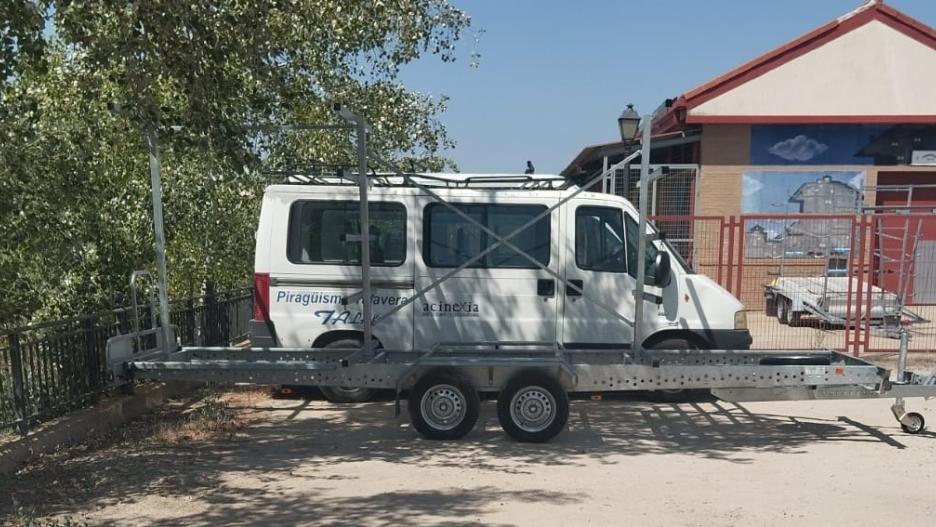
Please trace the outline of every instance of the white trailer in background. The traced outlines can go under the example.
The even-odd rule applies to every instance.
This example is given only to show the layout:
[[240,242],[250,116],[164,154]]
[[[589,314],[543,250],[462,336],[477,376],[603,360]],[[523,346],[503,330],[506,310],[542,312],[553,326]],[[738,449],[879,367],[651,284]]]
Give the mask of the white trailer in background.
[[[858,291],[863,288],[862,304],[868,301],[868,284],[860,284],[856,277],[813,277],[778,277],[765,286],[766,312],[767,316],[775,316],[781,324],[787,324],[794,327],[801,325],[804,316],[814,317],[823,322],[834,325],[845,325],[848,317],[854,318],[859,311],[856,306],[859,298]],[[861,305],[862,319],[868,317],[873,323],[890,326],[898,326],[904,310],[898,296],[875,285],[870,285],[870,313],[866,313],[865,305]]]
[[860,284],[856,277],[778,277],[765,286],[765,314],[770,317],[776,317],[779,323],[795,327],[803,325],[805,316],[821,323],[834,326],[854,326],[868,321],[889,337],[898,338],[900,324],[914,324],[928,321],[921,316],[906,308],[898,295],[871,284]]
[[[175,380],[392,389],[399,395],[408,390],[409,411],[415,430],[429,439],[459,439],[472,430],[478,420],[481,392],[497,393],[497,416],[506,433],[520,441],[540,442],[549,440],[564,428],[569,411],[568,392],[710,389],[715,396],[728,401],[896,398],[892,411],[905,431],[916,434],[924,429],[923,415],[904,410],[903,397],[936,397],[936,373],[926,376],[906,372],[906,341],[903,337],[896,380],[889,371],[859,359],[832,351],[645,350],[641,333],[643,316],[647,273],[645,268],[647,195],[651,118],[647,115],[643,133],[637,277],[634,289],[615,292],[635,298],[635,314],[608,313],[624,319],[631,326],[632,344],[615,349],[568,349],[556,342],[467,341],[441,342],[417,349],[380,349],[371,345],[372,326],[388,319],[371,316],[369,302],[363,302],[362,345],[355,348],[232,348],[178,347],[165,316],[160,326],[109,339],[106,358],[115,383],[125,385],[139,379]],[[363,299],[370,299],[372,291],[367,187],[380,184],[379,178],[368,175],[364,138],[368,129],[362,119],[344,110],[342,115],[356,123],[359,161],[357,173],[344,176],[359,187],[361,270],[358,281]],[[544,271],[553,271],[511,242],[538,218],[504,235],[488,232],[496,243],[414,293],[411,298],[425,299],[425,295],[497,247],[508,247]],[[636,154],[594,176],[581,187],[566,194],[542,213],[544,217],[637,158]],[[605,310],[609,307],[576,282],[556,272],[557,290],[569,289],[580,294],[580,300]],[[458,215],[463,214],[450,202],[402,171],[396,174]],[[670,264],[664,257],[653,264],[656,277]],[[676,301],[690,302],[693,293],[689,291]],[[489,227],[463,215],[487,232]],[[157,251],[165,250],[157,236]]]

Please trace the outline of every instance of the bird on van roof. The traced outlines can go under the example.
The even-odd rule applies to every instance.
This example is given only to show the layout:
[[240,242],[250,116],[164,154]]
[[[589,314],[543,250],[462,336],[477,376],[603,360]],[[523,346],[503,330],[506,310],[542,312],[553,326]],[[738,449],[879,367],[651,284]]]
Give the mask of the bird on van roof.
[[526,169],[524,173],[527,174],[534,174],[535,170],[535,168],[531,161],[528,160],[526,164]]

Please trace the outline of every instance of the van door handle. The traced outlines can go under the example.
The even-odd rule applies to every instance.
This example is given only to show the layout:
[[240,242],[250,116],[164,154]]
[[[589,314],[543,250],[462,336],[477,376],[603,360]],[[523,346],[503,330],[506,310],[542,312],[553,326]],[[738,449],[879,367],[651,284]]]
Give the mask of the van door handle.
[[570,279],[566,285],[566,296],[582,296],[582,293],[572,288],[569,284],[570,284],[575,286],[584,291],[583,280],[579,279]]
[[537,279],[537,295],[545,297],[551,297],[555,296],[555,279]]

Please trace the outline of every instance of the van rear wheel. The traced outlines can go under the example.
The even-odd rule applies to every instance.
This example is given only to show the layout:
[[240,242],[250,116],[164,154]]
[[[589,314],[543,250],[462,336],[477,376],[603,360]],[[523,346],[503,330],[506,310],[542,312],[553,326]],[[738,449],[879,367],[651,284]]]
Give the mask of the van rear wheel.
[[[374,390],[368,388],[358,387],[321,386],[320,390],[324,398],[328,401],[334,403],[354,403],[367,402],[373,399],[375,394]],[[324,346],[324,348],[342,348],[349,349],[362,347],[362,341],[354,338],[347,338],[334,341]]]

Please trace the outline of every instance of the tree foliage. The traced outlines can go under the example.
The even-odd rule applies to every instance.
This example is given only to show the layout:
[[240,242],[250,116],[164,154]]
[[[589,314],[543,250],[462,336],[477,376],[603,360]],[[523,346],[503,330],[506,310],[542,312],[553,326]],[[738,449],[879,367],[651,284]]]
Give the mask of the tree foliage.
[[143,131],[147,126],[158,130],[162,159],[171,296],[197,295],[207,277],[226,287],[247,283],[252,269],[255,223],[266,170],[319,163],[347,163],[353,159],[350,133],[275,128],[279,123],[336,123],[330,106],[339,101],[365,115],[374,128],[373,145],[384,157],[409,160],[438,169],[448,163],[442,156],[452,144],[438,118],[446,101],[407,90],[398,80],[399,67],[426,54],[454,61],[454,44],[469,24],[468,16],[441,0],[405,0],[357,2],[330,0],[175,1],[171,0],[81,2],[69,0],[34,2],[16,1],[0,9],[0,91],[0,291],[0,324],[20,323],[110,306],[115,293],[125,292],[130,271],[153,266],[148,167]]

